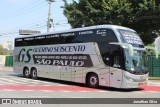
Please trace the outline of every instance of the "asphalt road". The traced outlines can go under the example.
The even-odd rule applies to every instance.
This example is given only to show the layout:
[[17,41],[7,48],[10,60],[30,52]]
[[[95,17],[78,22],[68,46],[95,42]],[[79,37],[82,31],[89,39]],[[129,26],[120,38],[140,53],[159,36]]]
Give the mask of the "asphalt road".
[[[148,85],[149,86],[144,89],[131,89],[125,90],[106,87],[101,87],[97,89],[89,88],[86,87],[82,84],[60,81],[51,79],[39,78],[36,80],[25,78],[14,73],[12,68],[8,68],[1,66],[0,67],[0,98],[71,98],[71,100],[77,98],[77,99],[86,98],[90,99],[95,98],[109,98],[109,100],[112,98],[117,98],[114,107],[121,106],[118,104],[116,104],[117,101],[124,103],[129,100],[125,100],[127,99],[136,98],[140,98],[139,100],[146,98],[160,98],[160,81],[148,81]],[[106,104],[96,104],[96,101],[94,101],[95,104],[91,105],[87,103],[87,106],[94,107],[99,107],[104,106],[106,107]],[[76,105],[69,104],[65,105],[61,104],[55,104],[55,106],[64,106],[71,107]],[[153,104],[143,104],[146,105],[145,107],[151,106]],[[107,104],[107,107],[112,106],[114,105],[112,104]],[[84,106],[83,103],[82,105],[78,105],[79,107]],[[126,103],[122,106],[126,106],[128,107]],[[129,105],[131,106],[138,105],[136,104],[132,104],[134,105]],[[122,100],[119,100],[123,98],[127,98]],[[156,105],[153,106],[157,106],[157,103]],[[54,100],[56,99],[51,99]]]

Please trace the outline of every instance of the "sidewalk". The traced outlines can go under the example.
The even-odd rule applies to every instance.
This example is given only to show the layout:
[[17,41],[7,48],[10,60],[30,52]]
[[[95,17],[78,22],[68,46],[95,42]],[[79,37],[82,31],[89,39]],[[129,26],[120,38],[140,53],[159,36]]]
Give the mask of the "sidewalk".
[[7,67],[1,64],[0,65],[0,70],[7,71],[13,71],[13,67]]
[[160,80],[160,77],[149,77],[149,80]]

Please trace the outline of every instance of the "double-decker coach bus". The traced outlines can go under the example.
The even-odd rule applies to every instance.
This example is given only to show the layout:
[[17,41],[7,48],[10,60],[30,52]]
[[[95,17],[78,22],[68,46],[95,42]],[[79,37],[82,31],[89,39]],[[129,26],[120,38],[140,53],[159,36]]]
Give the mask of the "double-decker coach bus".
[[148,69],[144,66],[145,62],[144,58],[145,50],[144,45],[141,39],[135,31],[131,29],[125,27],[113,25],[99,25],[95,26],[81,28],[78,28],[70,30],[43,34],[39,34],[27,36],[23,36],[15,38],[14,61],[14,72],[24,75],[26,77],[30,77],[37,80],[37,77],[41,77],[74,82],[83,83],[90,87],[94,87],[103,86],[121,88],[137,88],[141,86],[147,84],[148,76]]

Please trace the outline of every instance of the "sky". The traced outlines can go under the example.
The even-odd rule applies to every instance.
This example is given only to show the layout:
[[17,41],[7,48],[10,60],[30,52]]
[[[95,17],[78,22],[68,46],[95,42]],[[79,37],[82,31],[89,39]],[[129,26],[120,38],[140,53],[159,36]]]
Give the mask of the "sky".
[[[48,2],[45,0],[1,0],[0,7],[0,44],[1,44],[7,41],[13,41],[15,37],[19,36],[19,29],[30,30],[37,30],[42,32],[43,33],[47,32],[47,25],[48,11],[49,5],[48,7]],[[64,5],[64,4],[63,0],[54,0],[56,1],[52,3],[51,8],[51,18],[53,19],[53,23],[55,27],[50,29],[50,32],[58,31],[63,30],[71,29],[71,27],[67,20],[67,19],[63,14],[63,9],[60,7]],[[67,0],[68,2],[72,2],[72,0]],[[74,0],[77,1],[79,0]]]

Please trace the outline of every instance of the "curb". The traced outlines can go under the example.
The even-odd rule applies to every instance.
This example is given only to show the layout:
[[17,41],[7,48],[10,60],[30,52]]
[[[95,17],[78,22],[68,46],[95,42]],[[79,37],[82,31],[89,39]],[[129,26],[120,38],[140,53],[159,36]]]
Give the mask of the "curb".
[[160,80],[160,77],[149,77],[149,80]]
[[0,68],[5,71],[13,71],[13,67],[7,67],[2,65],[2,67],[0,64]]

